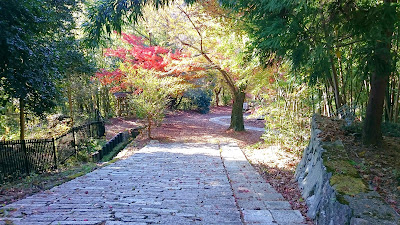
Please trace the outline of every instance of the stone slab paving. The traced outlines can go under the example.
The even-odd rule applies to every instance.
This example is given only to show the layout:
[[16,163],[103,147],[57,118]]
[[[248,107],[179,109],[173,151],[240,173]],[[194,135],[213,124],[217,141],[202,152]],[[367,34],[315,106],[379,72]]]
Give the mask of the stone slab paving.
[[241,218],[234,199],[220,156],[220,152],[217,145],[205,144],[150,144],[126,160],[122,160],[61,185],[43,193],[37,194],[9,205],[3,208],[8,215],[0,219],[0,225],[11,221],[15,224],[58,224],[62,225],[71,224],[103,224],[107,225],[126,224],[242,224]]
[[288,225],[293,224],[305,224],[305,221],[301,214],[298,210],[292,210],[289,202],[285,201],[282,195],[269,185],[250,164],[241,150],[236,144],[231,143],[229,144],[221,144],[221,154],[226,171],[231,184],[232,188],[238,207],[239,207],[245,224],[263,224],[267,225],[272,224],[276,225],[277,224]]
[[292,224],[298,224],[302,222],[302,218],[297,211],[291,210],[287,202],[283,201],[282,196],[273,189],[266,183],[262,179],[246,160],[237,145],[222,145],[222,152],[217,145],[209,144],[184,144],[180,143],[164,144],[153,143],[142,149],[126,160],[122,160],[51,189],[8,205],[0,209],[5,212],[5,216],[0,218],[0,224],[39,224],[64,225],[71,224],[110,225],[133,224],[137,225],[154,224]]

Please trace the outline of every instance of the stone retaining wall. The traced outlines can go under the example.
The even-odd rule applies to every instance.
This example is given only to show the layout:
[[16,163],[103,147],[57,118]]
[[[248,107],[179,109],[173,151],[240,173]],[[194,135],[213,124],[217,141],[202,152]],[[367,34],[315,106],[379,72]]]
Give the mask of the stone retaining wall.
[[[389,206],[385,203],[378,193],[372,190],[368,186],[363,184],[361,178],[354,174],[354,169],[347,167],[351,172],[343,170],[344,172],[339,175],[333,173],[328,168],[333,165],[338,165],[334,162],[348,162],[347,155],[343,145],[340,140],[333,142],[322,142],[318,136],[322,131],[318,129],[318,124],[321,120],[320,115],[314,115],[311,121],[312,128],[311,131],[311,139],[308,146],[304,151],[302,159],[297,168],[295,175],[304,198],[309,208],[307,215],[317,224],[336,225],[349,224],[353,225],[364,224],[400,224],[399,215]],[[350,195],[337,191],[339,184],[331,185],[333,183],[331,179],[335,175],[338,177],[345,177],[346,181],[353,179],[360,183],[361,187],[357,189],[357,185],[352,185],[358,193]]]

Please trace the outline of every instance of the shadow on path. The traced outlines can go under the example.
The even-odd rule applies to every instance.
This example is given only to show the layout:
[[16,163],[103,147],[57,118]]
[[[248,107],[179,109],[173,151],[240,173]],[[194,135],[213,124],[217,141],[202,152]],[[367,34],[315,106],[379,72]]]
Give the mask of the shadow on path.
[[288,202],[268,184],[261,177],[247,161],[243,153],[236,144],[217,144],[174,143],[164,144],[152,143],[125,160],[122,160],[39,194],[34,195],[6,206],[0,209],[4,215],[0,219],[0,224],[57,224],[61,225],[72,224],[100,224],[104,225],[131,224],[242,224],[300,224],[304,221],[298,210],[291,210]]
[[153,223],[170,224],[242,224],[235,200],[220,157],[220,153],[216,145],[204,144],[150,144],[126,160],[122,160],[54,188],[43,193],[37,194],[11,204],[2,209],[6,214],[0,220],[0,224],[6,224],[12,222],[16,224],[120,224],[149,224]]

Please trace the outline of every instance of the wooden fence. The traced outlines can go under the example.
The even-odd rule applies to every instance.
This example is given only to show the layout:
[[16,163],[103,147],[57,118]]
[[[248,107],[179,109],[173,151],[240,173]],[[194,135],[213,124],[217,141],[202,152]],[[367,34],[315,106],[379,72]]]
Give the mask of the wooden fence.
[[8,141],[0,141],[0,183],[18,178],[33,172],[41,172],[56,169],[59,164],[65,162],[70,157],[76,154],[77,152],[89,137],[102,137],[105,133],[104,121],[97,121],[73,128],[63,135],[59,137],[50,139],[26,140]]

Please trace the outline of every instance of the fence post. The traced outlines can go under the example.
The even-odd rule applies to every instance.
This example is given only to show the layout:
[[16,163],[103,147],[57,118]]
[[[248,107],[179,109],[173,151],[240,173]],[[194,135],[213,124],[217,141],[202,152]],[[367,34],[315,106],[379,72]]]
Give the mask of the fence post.
[[21,147],[24,153],[25,157],[23,158],[25,158],[24,162],[25,160],[25,165],[26,173],[29,174],[30,174],[30,170],[28,156],[26,146],[25,140],[21,140]]
[[72,130],[73,140],[73,145],[75,153],[75,157],[77,157],[77,149],[76,142],[75,133],[75,129],[73,126]]
[[113,147],[114,149],[114,144],[115,142],[113,138],[112,140],[108,146],[107,148],[107,152],[104,154],[107,154],[112,151]]
[[53,148],[54,162],[54,169],[57,169],[57,158],[56,151],[55,140],[53,136],[52,140]]
[[100,125],[99,126],[99,131],[100,129],[99,136],[100,137],[101,137],[105,135],[105,125],[104,121],[101,121]]

